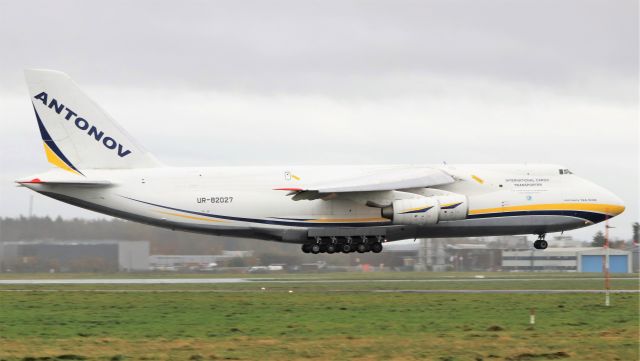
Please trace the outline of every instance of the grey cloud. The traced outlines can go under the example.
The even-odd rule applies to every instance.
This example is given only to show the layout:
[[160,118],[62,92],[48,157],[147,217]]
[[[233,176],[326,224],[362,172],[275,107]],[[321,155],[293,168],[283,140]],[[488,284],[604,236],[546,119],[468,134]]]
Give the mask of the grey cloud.
[[551,85],[580,81],[595,73],[629,81],[637,80],[638,47],[637,20],[637,2],[633,1],[385,1],[236,1],[186,1],[178,3],[153,1],[110,1],[105,3],[64,1],[4,2],[1,11],[0,32],[3,44],[11,50],[11,56],[3,59],[2,71],[13,86],[21,82],[15,71],[26,66],[48,66],[74,73],[81,80],[98,83],[202,86],[210,88],[292,92],[307,91],[328,91],[365,78],[385,77],[390,74],[425,73],[478,76]]

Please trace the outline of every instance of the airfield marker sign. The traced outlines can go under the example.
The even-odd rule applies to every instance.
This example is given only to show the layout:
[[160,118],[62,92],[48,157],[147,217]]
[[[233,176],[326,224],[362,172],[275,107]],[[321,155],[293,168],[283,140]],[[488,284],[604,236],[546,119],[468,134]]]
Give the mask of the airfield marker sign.
[[605,306],[610,306],[610,285],[609,266],[610,258],[609,235],[609,228],[614,228],[608,225],[608,216],[605,220],[605,238],[604,243],[605,253],[604,258],[603,267],[605,282]]
[[533,325],[535,324],[535,308],[531,308],[530,311],[530,324]]

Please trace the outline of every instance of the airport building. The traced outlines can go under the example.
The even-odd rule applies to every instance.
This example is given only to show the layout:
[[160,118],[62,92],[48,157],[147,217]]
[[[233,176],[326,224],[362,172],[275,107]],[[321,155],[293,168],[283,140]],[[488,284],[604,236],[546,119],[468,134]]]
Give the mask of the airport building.
[[128,271],[147,271],[149,267],[149,241],[140,241],[100,240],[102,241],[26,241],[0,242],[0,272],[15,271],[42,272],[105,272]]
[[[526,237],[496,237],[489,243],[449,243],[445,240],[439,239],[423,239],[412,242],[389,243],[385,245],[385,252],[400,258],[402,262],[386,262],[389,266],[397,265],[412,266],[414,270],[423,271],[429,270],[436,271],[554,271],[581,272],[602,272],[602,263],[605,250],[599,247],[553,247],[542,250],[531,249]],[[610,272],[615,273],[637,272],[639,251],[637,246],[633,251],[614,249],[610,249]],[[568,246],[582,243],[567,237],[562,238],[558,237],[553,241]]]
[[153,255],[149,256],[149,264],[152,270],[174,270],[191,269],[195,270],[202,269],[209,270],[213,267],[217,267],[222,262],[235,258],[245,258],[253,256],[253,251],[231,251],[223,250],[222,254],[216,255]]
[[414,242],[392,242],[384,244],[386,254],[393,255],[397,258],[401,258],[403,262],[385,262],[390,266],[402,265],[405,270],[411,266],[413,270],[422,271],[492,271],[500,269],[502,249],[489,247],[486,243],[449,243],[449,240],[441,239],[420,239]]
[[[502,253],[502,270],[507,271],[563,271],[586,272],[603,272],[603,262],[606,251],[600,247],[587,247],[585,248],[548,248],[545,250],[527,249],[511,250],[504,250]],[[609,249],[609,270],[613,273],[628,273],[632,272],[631,252],[625,250]]]

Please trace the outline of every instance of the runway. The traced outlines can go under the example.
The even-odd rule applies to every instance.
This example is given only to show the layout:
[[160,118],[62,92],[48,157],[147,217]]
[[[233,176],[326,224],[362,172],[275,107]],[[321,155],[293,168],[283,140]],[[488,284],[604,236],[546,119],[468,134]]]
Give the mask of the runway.
[[10,280],[0,280],[0,285],[87,285],[98,284],[102,285],[145,284],[229,284],[249,282],[251,279],[237,278],[204,278],[200,279],[196,278],[156,279],[126,279],[121,279],[32,279]]
[[[431,279],[341,279],[303,278],[152,278],[144,279],[146,278],[90,279],[28,279],[0,280],[0,285],[89,285],[93,284],[100,285],[133,285],[138,284],[142,285],[159,284],[221,284],[254,283],[286,283],[290,284],[301,283],[396,283],[417,282],[415,283],[431,282],[438,283],[443,282],[447,283],[460,282],[506,282],[565,281],[594,280],[602,280],[602,278],[594,277],[565,277],[561,278],[453,278]],[[632,278],[614,277],[610,280],[635,280]]]
[[[605,292],[604,290],[586,289],[525,289],[515,290],[493,289],[452,289],[430,290],[379,290],[375,289],[369,290],[351,290],[347,289],[331,290],[323,290],[320,292],[333,293],[393,293],[416,294],[600,294]],[[160,293],[312,293],[317,291],[307,289],[303,290],[289,291],[285,289],[278,289],[274,290],[248,289],[239,290],[231,289],[200,289],[198,290],[188,289],[86,289],[0,289],[0,293],[14,293],[31,292],[44,293],[48,292],[61,293]],[[609,290],[613,294],[631,294],[640,293],[640,290]]]
[[[28,288],[14,288],[0,289],[0,292],[75,292],[120,293],[150,292],[165,293],[177,292],[194,293],[222,293],[227,292],[250,293],[279,292],[303,293],[316,292],[313,288],[295,289],[301,285],[316,284],[328,284],[343,285],[336,289],[323,289],[322,292],[341,293],[349,292],[362,293],[402,293],[425,294],[579,294],[591,294],[604,293],[603,289],[502,289],[498,287],[486,289],[479,289],[470,285],[464,288],[440,289],[413,289],[409,287],[402,289],[385,289],[386,285],[394,283],[457,283],[463,282],[474,284],[497,282],[503,285],[510,282],[569,281],[603,280],[599,277],[527,278],[510,277],[494,278],[452,278],[414,279],[326,279],[319,277],[289,278],[128,278],[82,279],[78,278],[62,279],[28,279],[0,280],[0,285],[9,286],[22,286],[93,285],[97,286],[106,285],[198,285],[243,284],[248,285],[243,289],[183,289],[173,288],[151,289],[134,288],[120,289],[99,288],[69,289]],[[635,294],[640,293],[639,289],[610,290],[611,293],[620,293]],[[359,284],[378,284],[381,286],[368,289],[355,288]],[[614,277],[613,280],[619,280],[638,281],[632,278]],[[343,287],[349,284],[354,284],[354,288],[350,289]],[[283,289],[283,285],[290,285],[291,288]],[[270,288],[268,284],[272,284],[274,288]],[[253,283],[255,288],[249,285]]]

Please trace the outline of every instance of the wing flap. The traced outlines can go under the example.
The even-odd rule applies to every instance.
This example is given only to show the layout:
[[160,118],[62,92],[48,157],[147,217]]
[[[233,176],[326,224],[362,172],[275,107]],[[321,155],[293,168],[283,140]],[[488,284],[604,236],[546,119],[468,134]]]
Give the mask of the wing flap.
[[276,190],[287,191],[287,196],[292,196],[293,201],[324,199],[322,200],[338,199],[351,199],[373,207],[383,207],[398,197],[407,198],[402,190],[421,189],[453,183],[457,180],[440,169],[424,167],[401,168],[397,167],[368,173],[360,176],[307,186],[274,188]]

